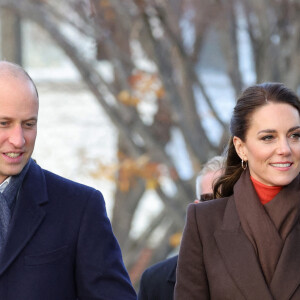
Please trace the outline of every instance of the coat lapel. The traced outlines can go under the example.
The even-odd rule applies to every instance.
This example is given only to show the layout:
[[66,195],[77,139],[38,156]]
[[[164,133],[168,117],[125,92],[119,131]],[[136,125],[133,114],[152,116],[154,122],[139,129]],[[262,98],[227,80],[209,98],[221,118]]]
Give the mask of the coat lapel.
[[278,263],[270,285],[270,289],[275,299],[290,299],[293,294],[300,283],[300,271],[299,273],[300,265],[300,225],[299,222],[291,232],[287,238],[284,245],[281,256]]
[[214,235],[222,258],[228,272],[246,299],[269,300],[273,299],[270,293],[264,278],[252,244],[247,238],[240,225],[240,224],[233,197],[229,197],[225,211],[222,228],[220,230],[216,231]]
[[0,263],[0,276],[6,270],[25,246],[33,235],[41,223],[45,215],[44,211],[40,204],[47,202],[47,195],[45,179],[41,168],[32,161],[29,169],[24,179],[22,186],[18,195],[15,209],[9,228],[7,241]]

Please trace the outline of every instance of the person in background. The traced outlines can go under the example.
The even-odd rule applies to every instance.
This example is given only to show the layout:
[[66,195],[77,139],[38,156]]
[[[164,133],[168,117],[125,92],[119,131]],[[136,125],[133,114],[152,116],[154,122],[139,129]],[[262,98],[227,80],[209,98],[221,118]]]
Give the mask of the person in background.
[[246,88],[238,99],[230,123],[231,137],[229,142],[224,173],[214,185],[214,195],[216,199],[197,205],[189,204],[187,218],[179,253],[175,291],[175,299],[203,300],[214,299],[231,300],[235,299],[260,300],[285,299],[296,300],[300,299],[300,225],[299,221],[300,205],[300,103],[297,95],[281,83],[263,83]]
[[34,148],[37,132],[39,100],[36,86],[26,71],[16,64],[0,61],[0,226],[0,300],[15,300],[19,299],[38,300],[80,299],[85,300],[135,300],[136,295],[122,260],[121,251],[112,231],[111,225],[106,213],[104,200],[100,192],[90,187],[76,183],[42,169],[31,157]]
[[212,199],[213,195],[212,196],[213,190],[213,186],[217,178],[218,178],[222,175],[224,168],[224,157],[220,156],[216,156],[212,158],[203,166],[196,179],[196,199],[193,203],[197,203]]
[[[141,278],[138,296],[138,300],[173,300],[174,288],[176,280],[176,271],[178,255],[176,255],[152,266],[145,270]],[[198,203],[204,201],[209,200],[209,195],[212,199],[213,185],[214,181],[222,174],[224,158],[220,156],[215,156],[206,163],[203,167],[196,179],[196,193],[197,199],[193,202]],[[203,192],[205,197],[201,197]]]

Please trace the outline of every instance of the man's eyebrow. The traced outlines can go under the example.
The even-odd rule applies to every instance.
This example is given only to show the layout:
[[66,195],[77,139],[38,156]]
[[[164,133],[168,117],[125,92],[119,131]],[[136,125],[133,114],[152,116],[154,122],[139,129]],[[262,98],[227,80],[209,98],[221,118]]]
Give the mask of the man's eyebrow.
[[26,121],[33,120],[37,121],[39,119],[35,116],[33,117],[31,117],[25,120]]
[[[0,114],[0,119],[3,120],[11,120],[15,118],[5,116],[1,116]],[[26,121],[33,120],[37,121],[38,119],[38,117],[36,116],[31,116],[33,117],[28,117],[30,118],[23,120]]]
[[296,126],[291,128],[287,131],[290,132],[300,129],[300,126]]

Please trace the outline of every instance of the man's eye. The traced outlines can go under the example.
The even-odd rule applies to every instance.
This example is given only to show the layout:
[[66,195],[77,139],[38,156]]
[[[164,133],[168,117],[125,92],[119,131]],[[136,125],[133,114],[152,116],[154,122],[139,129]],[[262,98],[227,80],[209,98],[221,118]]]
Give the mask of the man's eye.
[[0,126],[2,126],[3,127],[8,125],[8,122],[4,121],[0,121]]
[[25,123],[25,125],[27,128],[31,128],[35,126],[36,123],[34,122],[29,122]]
[[300,133],[295,133],[291,135],[291,138],[294,139],[300,139]]

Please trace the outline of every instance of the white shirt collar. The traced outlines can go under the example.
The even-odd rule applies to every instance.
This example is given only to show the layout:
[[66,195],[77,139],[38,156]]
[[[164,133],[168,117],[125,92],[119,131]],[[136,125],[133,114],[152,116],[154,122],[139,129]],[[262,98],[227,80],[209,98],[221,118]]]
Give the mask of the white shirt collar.
[[11,179],[11,175],[10,177],[8,177],[5,181],[0,184],[0,191],[2,194],[9,183]]

